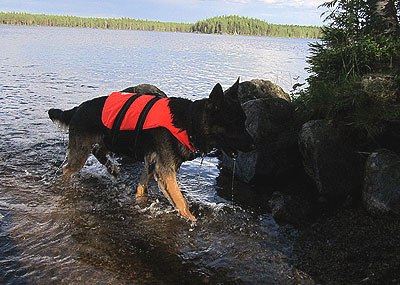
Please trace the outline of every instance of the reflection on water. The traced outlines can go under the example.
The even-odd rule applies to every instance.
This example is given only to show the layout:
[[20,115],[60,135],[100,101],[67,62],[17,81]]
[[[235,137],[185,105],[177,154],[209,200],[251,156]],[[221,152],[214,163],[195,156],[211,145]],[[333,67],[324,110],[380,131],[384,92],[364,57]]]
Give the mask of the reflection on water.
[[[216,187],[230,189],[230,183],[215,186],[219,174],[217,158],[207,158],[200,166],[200,160],[185,163],[182,167],[178,182],[199,222],[192,224],[182,219],[168,203],[154,183],[150,186],[150,199],[137,205],[134,198],[136,183],[142,164],[121,163],[121,174],[119,178],[110,177],[105,170],[94,158],[90,158],[85,167],[69,185],[60,181],[61,167],[65,159],[66,135],[55,127],[47,117],[47,110],[52,107],[69,108],[85,100],[141,83],[155,84],[167,94],[195,99],[206,97],[216,81],[228,87],[240,75],[242,79],[265,78],[280,83],[286,90],[290,89],[294,75],[303,77],[307,44],[305,40],[276,39],[245,37],[79,29],[0,26],[0,36],[3,40],[0,53],[0,283],[94,283],[115,284],[150,283],[163,284],[186,283],[243,283],[282,284],[293,283],[297,273],[293,265],[292,244],[296,234],[291,228],[278,226],[269,214],[238,205],[233,209],[231,203],[218,195]],[[242,187],[234,191],[248,191]]]

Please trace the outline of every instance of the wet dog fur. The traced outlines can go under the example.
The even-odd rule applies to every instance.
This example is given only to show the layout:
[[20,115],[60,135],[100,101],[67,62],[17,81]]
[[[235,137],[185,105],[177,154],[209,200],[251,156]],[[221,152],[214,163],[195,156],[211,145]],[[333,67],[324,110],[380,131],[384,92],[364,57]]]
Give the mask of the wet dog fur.
[[[238,151],[248,152],[255,149],[253,141],[245,127],[246,116],[239,102],[238,95],[239,80],[224,93],[220,84],[216,84],[208,98],[194,101],[171,97],[169,105],[175,127],[188,131],[189,138],[198,153],[206,154],[215,148],[222,149],[228,156],[235,157]],[[194,158],[193,154],[186,146],[181,143],[165,128],[153,128],[155,129],[142,130],[138,139],[134,153],[135,159],[144,162],[144,169],[138,181],[136,198],[141,199],[145,197],[149,183],[153,177],[157,180],[159,187],[172,205],[176,207],[182,216],[196,222],[196,218],[192,215],[176,181],[176,175],[183,162]],[[108,148],[103,140],[109,131],[102,123],[102,112],[107,96],[103,96],[87,101],[70,110],[50,109],[48,113],[51,120],[69,127],[68,162],[63,168],[63,177],[66,181],[75,173],[81,170],[91,152],[108,171],[115,176],[119,174],[119,168],[111,162],[107,156],[111,151],[132,156],[132,151],[124,148],[116,150]],[[161,97],[167,97],[164,93],[154,86],[145,84],[125,89],[121,92],[157,95]]]

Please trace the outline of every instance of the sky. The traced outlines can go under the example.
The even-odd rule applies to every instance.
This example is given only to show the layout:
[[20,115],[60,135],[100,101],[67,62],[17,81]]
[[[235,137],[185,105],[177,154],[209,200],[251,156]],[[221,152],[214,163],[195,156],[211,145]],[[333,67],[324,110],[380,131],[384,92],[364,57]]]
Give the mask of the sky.
[[236,15],[257,18],[275,24],[314,25],[323,26],[323,20],[320,16],[324,9],[316,7],[328,0],[211,0],[63,0],[0,0],[0,12],[21,12],[57,15],[69,15],[85,17],[111,17],[118,18],[122,17],[162,21],[195,23],[198,20],[221,15]]

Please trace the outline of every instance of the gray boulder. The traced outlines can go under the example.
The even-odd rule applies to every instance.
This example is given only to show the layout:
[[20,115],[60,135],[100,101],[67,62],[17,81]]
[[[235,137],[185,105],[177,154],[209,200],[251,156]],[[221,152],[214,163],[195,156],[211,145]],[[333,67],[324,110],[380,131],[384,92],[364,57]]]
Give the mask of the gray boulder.
[[362,169],[359,157],[356,152],[355,144],[352,140],[352,130],[344,126],[339,125],[335,125],[333,121],[323,120],[314,120],[304,124],[299,134],[299,148],[302,155],[303,163],[306,172],[314,181],[320,194],[328,198],[343,198],[350,194],[352,194],[362,186]]
[[392,212],[398,215],[400,214],[400,156],[386,149],[383,149],[371,154],[368,158],[366,164],[364,184],[363,195],[363,202],[369,212],[376,214]]
[[[247,153],[240,153],[237,159],[235,175],[241,180],[247,183],[251,181],[257,176],[262,176],[266,178],[275,177],[292,169],[298,160],[297,151],[297,133],[294,126],[293,109],[290,103],[284,99],[276,98],[263,98],[249,101],[242,105],[243,109],[247,116],[246,125],[248,131],[255,141],[257,148],[257,152]],[[223,154],[222,166],[232,171],[233,165],[232,159]]]
[[250,81],[245,81],[239,84],[238,95],[239,93],[239,99],[242,104],[249,101],[257,99],[266,98],[280,98],[290,102],[290,98],[288,94],[279,86],[267,80],[258,79],[254,79]]
[[148,95],[152,94],[157,95],[160,97],[166,98],[167,96],[164,92],[157,87],[153,85],[149,84],[141,84],[133,87],[129,87],[121,91],[124,92],[133,93],[144,94],[148,94]]

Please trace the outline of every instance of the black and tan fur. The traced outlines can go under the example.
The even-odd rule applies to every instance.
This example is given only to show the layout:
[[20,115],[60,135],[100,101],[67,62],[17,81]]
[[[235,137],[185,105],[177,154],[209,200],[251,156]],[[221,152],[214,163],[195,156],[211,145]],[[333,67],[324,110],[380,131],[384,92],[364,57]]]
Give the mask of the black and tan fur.
[[[144,169],[138,182],[136,198],[140,199],[146,195],[148,186],[153,176],[158,182],[159,187],[168,199],[179,211],[181,215],[193,221],[197,220],[190,212],[187,204],[177,184],[176,175],[182,163],[193,158],[193,154],[186,146],[182,144],[165,128],[157,128],[141,131],[134,152],[130,146],[114,149],[107,148],[103,140],[109,131],[102,123],[101,117],[103,107],[107,97],[97,97],[70,110],[64,111],[57,109],[49,109],[49,116],[52,120],[68,126],[69,130],[68,162],[63,168],[63,179],[68,179],[82,168],[91,152],[107,169],[113,175],[119,175],[119,169],[106,157],[108,153],[115,152],[133,156],[140,161],[144,161]],[[187,131],[191,142],[198,152],[205,154],[215,148],[222,149],[228,156],[235,156],[238,151],[250,151],[254,149],[253,141],[245,128],[245,116],[238,99],[238,81],[224,93],[220,84],[216,84],[212,91],[207,99],[192,101],[181,98],[170,98],[169,106],[173,117],[173,124],[177,127]],[[164,93],[152,85],[141,85],[128,88],[122,91],[127,92],[146,94],[156,94],[165,98]]]

